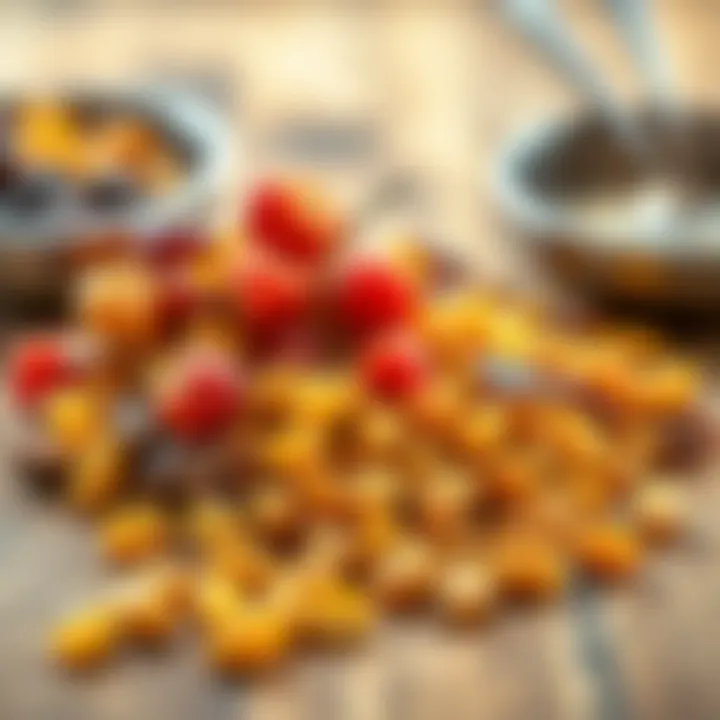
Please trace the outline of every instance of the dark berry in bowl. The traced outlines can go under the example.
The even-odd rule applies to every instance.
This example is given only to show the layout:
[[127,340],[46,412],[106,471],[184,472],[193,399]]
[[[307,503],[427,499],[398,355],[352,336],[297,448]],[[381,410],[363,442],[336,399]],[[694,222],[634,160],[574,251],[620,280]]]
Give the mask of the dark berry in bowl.
[[67,189],[64,180],[59,176],[48,171],[20,171],[6,191],[6,201],[11,211],[17,216],[26,217],[48,213],[58,208]]
[[125,210],[135,205],[140,196],[140,190],[136,181],[125,173],[113,172],[92,179],[81,191],[82,204],[94,212],[116,212]]

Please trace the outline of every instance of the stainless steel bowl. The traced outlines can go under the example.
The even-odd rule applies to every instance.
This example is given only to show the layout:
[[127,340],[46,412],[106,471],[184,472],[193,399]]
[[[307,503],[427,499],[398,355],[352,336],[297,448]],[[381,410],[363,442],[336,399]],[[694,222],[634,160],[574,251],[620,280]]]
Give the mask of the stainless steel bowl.
[[658,180],[661,188],[693,198],[671,222],[662,216],[655,222],[642,222],[621,213],[613,221],[605,222],[577,212],[577,199],[592,191],[616,188],[622,193],[635,192],[648,173],[647,161],[641,161],[606,132],[600,119],[590,116],[541,121],[511,139],[502,154],[495,178],[500,204],[527,248],[559,277],[583,293],[646,304],[705,306],[720,304],[720,115],[699,111],[686,118],[681,134],[673,138],[660,130],[652,113],[638,112],[638,122],[643,123],[660,156],[672,157],[675,170]]
[[[103,112],[123,111],[148,120],[182,157],[186,167],[186,173],[167,196],[141,203],[126,214],[101,216],[60,207],[53,216],[14,220],[10,214],[0,214],[0,301],[19,306],[59,302],[77,262],[91,238],[96,243],[105,238],[122,236],[136,238],[138,242],[147,242],[165,230],[198,226],[205,221],[226,179],[230,161],[235,152],[228,129],[213,105],[194,93],[154,87],[146,90],[118,91],[88,89],[62,94],[63,101]],[[0,103],[11,104],[19,99],[10,97]]]

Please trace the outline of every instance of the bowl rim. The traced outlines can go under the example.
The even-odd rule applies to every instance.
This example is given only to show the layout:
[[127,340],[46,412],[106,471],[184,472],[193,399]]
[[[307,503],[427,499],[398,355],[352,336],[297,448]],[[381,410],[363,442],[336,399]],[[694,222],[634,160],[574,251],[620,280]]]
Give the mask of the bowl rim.
[[[492,174],[492,189],[503,211],[525,235],[542,244],[568,246],[606,256],[623,257],[633,255],[658,256],[679,263],[697,264],[720,260],[720,246],[713,248],[712,240],[720,236],[720,208],[704,221],[682,227],[670,226],[664,231],[644,231],[638,227],[633,229],[593,225],[574,216],[556,211],[555,206],[529,191],[522,178],[523,166],[550,144],[563,141],[574,127],[597,120],[599,113],[590,111],[578,114],[560,113],[527,123],[504,142]],[[704,112],[714,112],[720,124],[720,111],[708,107]],[[681,232],[684,239],[680,243],[673,240]],[[693,114],[701,114],[704,108],[693,108]],[[635,113],[647,112],[648,108],[638,108]]]
[[[130,107],[148,115],[167,132],[178,131],[190,138],[197,151],[197,160],[175,189],[164,197],[152,199],[124,215],[81,213],[72,213],[66,207],[42,219],[17,219],[7,216],[0,217],[0,250],[36,251],[78,246],[87,238],[105,233],[124,233],[140,242],[150,241],[155,234],[165,229],[180,226],[219,191],[228,174],[236,143],[228,125],[216,108],[198,93],[173,86],[156,86],[125,88],[90,87],[80,88],[66,87],[52,93],[52,97],[92,101]],[[8,93],[2,98],[14,103],[21,95]]]

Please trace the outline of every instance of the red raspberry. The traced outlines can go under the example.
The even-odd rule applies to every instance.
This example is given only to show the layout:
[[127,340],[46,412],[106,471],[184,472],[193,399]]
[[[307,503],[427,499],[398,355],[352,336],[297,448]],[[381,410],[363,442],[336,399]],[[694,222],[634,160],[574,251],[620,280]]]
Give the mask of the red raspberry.
[[308,185],[277,180],[267,182],[257,187],[250,197],[246,212],[246,220],[251,236],[265,247],[288,259],[296,261],[316,261],[336,245],[341,231],[341,223],[337,214],[323,195]]
[[356,331],[366,334],[404,324],[412,317],[417,301],[415,289],[397,270],[379,258],[366,257],[357,260],[345,270],[341,277],[338,292],[338,302],[342,318]]
[[241,408],[243,396],[243,390],[240,376],[229,357],[204,348],[193,350],[183,357],[161,389],[159,400],[159,414],[165,425],[183,440],[200,441],[216,435],[229,427]]
[[69,382],[73,374],[72,365],[65,350],[65,345],[57,338],[41,336],[27,338],[14,349],[9,361],[9,383],[16,402],[25,407],[36,405],[48,396],[51,392]]
[[428,360],[423,348],[414,337],[404,334],[392,333],[394,334],[379,337],[365,349],[360,358],[360,371],[364,382],[371,391],[386,399],[401,399],[410,396],[422,386],[429,372]]
[[273,259],[257,256],[248,256],[242,260],[236,271],[233,281],[233,291],[243,320],[254,334],[274,335],[286,329],[303,317],[309,306],[309,288],[305,278],[301,273]]

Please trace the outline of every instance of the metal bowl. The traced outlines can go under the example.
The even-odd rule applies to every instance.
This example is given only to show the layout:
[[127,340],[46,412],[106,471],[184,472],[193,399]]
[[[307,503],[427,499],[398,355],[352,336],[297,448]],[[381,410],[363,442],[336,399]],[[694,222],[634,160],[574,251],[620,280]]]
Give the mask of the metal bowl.
[[[182,159],[185,171],[173,189],[165,196],[141,202],[124,214],[95,214],[68,207],[59,207],[55,213],[44,217],[16,219],[9,213],[0,214],[0,297],[4,303],[21,306],[54,303],[61,299],[75,267],[91,243],[103,243],[105,238],[129,237],[141,242],[150,242],[165,230],[198,226],[205,221],[225,181],[233,152],[229,130],[212,104],[196,94],[175,89],[152,88],[128,91],[93,90],[71,91],[59,96],[70,105],[109,115],[116,111],[131,114],[145,120],[160,133],[171,149]],[[11,105],[22,98],[12,97],[0,100],[0,104]]]
[[699,110],[686,118],[678,136],[672,138],[650,111],[638,111],[637,119],[659,156],[671,157],[676,170],[658,178],[659,191],[693,197],[670,221],[664,212],[641,223],[636,215],[619,213],[603,220],[578,211],[578,199],[591,197],[593,192],[635,193],[649,177],[648,163],[609,134],[599,118],[591,115],[539,122],[510,140],[501,157],[496,175],[499,203],[529,249],[560,278],[586,294],[652,305],[683,306],[710,306],[720,303],[720,115]]

